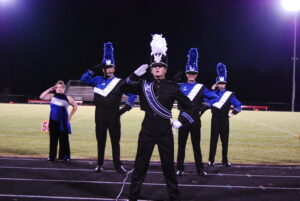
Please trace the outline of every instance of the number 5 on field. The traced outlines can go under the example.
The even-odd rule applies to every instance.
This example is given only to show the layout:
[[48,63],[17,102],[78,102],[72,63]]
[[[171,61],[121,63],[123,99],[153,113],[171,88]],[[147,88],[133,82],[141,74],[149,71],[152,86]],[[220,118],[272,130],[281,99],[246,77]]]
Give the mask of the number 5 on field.
[[43,132],[48,132],[49,128],[48,130],[49,126],[49,122],[47,121],[42,121],[41,123],[41,127],[40,131]]

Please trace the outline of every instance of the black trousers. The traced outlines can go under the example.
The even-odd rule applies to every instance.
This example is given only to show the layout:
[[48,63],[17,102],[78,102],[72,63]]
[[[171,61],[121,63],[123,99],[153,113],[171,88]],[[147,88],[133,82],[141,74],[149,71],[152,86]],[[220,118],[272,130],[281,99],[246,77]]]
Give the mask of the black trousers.
[[62,132],[61,130],[60,132],[60,122],[54,121],[50,119],[49,124],[49,129],[50,143],[49,158],[55,159],[57,155],[57,151],[58,141],[59,143],[59,159],[62,159],[67,156],[70,157],[70,152],[69,135],[67,131]]
[[197,122],[187,125],[185,125],[179,128],[178,139],[178,145],[177,164],[177,169],[183,171],[184,169],[185,150],[186,146],[187,140],[189,133],[191,134],[191,139],[194,155],[195,165],[197,170],[198,170],[203,167],[201,149],[200,145],[201,135],[201,121],[197,121]]
[[96,107],[95,116],[96,130],[96,134],[98,153],[98,162],[97,162],[100,166],[104,164],[104,158],[105,150],[107,135],[107,130],[110,130],[109,131],[111,142],[113,156],[113,160],[115,168],[117,168],[121,166],[120,155],[120,138],[121,134],[120,129],[121,129],[120,120],[119,108],[106,108]]
[[213,116],[211,120],[211,131],[210,146],[209,161],[214,162],[215,158],[215,157],[217,146],[219,134],[222,144],[222,163],[228,163],[228,159],[227,155],[228,151],[229,131],[229,121],[228,117],[217,117]]
[[175,172],[174,159],[174,143],[173,136],[170,123],[170,120],[159,117],[150,117],[146,115],[144,119],[142,124],[142,128],[139,135],[137,152],[135,161],[133,174],[131,179],[130,194],[130,200],[137,200],[140,193],[141,187],[144,181],[151,157],[155,144],[157,144],[160,156],[162,169],[167,186],[170,201],[171,200],[180,200],[180,194],[177,185],[177,180]]

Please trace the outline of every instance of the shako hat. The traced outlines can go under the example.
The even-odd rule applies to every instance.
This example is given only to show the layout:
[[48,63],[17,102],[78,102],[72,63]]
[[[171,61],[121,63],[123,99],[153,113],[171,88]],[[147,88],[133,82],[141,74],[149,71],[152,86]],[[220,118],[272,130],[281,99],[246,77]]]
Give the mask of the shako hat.
[[162,37],[162,34],[156,34],[152,35],[152,40],[150,44],[151,48],[151,56],[150,67],[157,66],[162,66],[167,67],[167,53],[166,55],[167,49],[167,45],[166,41],[164,37]]
[[188,60],[187,63],[185,67],[185,71],[186,73],[191,72],[199,73],[198,72],[198,49],[196,48],[191,48],[188,53],[187,58],[188,56]]
[[218,63],[217,66],[216,71],[217,69],[217,73],[216,82],[219,83],[223,83],[227,84],[227,74],[226,65],[225,65],[222,63]]
[[102,67],[105,68],[115,67],[114,54],[113,52],[114,50],[111,42],[107,42],[105,43],[104,44],[104,50],[103,54]]

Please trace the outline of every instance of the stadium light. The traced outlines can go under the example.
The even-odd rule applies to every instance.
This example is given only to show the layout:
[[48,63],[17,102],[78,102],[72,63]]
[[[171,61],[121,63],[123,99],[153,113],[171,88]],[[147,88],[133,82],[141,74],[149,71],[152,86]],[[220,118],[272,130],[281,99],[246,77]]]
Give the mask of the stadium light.
[[297,31],[297,13],[300,9],[300,0],[281,0],[282,6],[285,10],[294,12],[294,38],[293,57],[292,56],[293,63],[293,70],[292,89],[292,96],[291,111],[294,112],[295,108],[295,101],[296,83],[295,76],[296,64],[296,60],[298,59],[296,56],[296,49]]
[[0,0],[0,6],[5,7],[10,5],[14,3],[16,1],[14,0]]

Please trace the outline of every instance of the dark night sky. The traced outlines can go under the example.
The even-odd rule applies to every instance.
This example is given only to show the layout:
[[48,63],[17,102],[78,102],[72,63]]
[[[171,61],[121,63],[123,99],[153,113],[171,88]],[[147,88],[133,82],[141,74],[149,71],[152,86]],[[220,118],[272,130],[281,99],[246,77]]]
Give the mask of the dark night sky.
[[[227,65],[228,75],[228,89],[235,91],[239,99],[243,102],[281,102],[290,103],[292,88],[293,21],[293,15],[282,9],[279,0],[187,0],[177,1],[115,0],[15,0],[14,4],[0,7],[0,94],[7,93],[29,95],[37,95],[60,79],[66,82],[71,79],[79,79],[86,69],[102,61],[103,42],[113,41],[115,58],[117,69],[116,75],[124,78],[142,63],[149,63],[151,34],[162,33],[166,38],[168,44],[169,78],[177,72],[184,69],[187,59],[187,52],[192,47],[197,47],[199,51],[199,81],[209,87],[214,83],[216,75],[216,64],[221,61]],[[298,67],[297,72],[297,89],[300,89],[299,71]],[[296,93],[296,103],[300,97],[300,93]],[[300,48],[300,36],[297,45]]]

